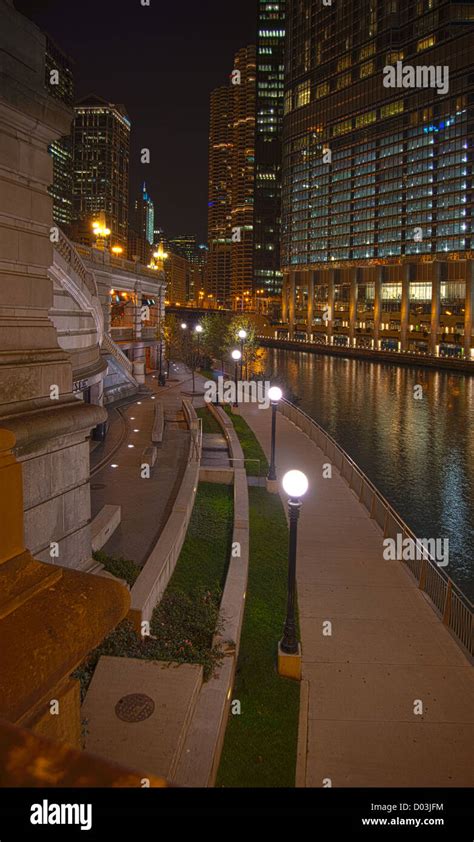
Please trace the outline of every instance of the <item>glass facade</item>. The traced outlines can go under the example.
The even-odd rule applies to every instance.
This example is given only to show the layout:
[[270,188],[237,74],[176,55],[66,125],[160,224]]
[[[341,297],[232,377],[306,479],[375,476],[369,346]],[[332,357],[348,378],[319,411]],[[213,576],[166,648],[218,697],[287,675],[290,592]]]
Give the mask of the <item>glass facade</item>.
[[[462,353],[469,353],[472,344],[473,196],[474,76],[472,72],[473,4],[460,5],[444,0],[363,0],[356,4],[346,0],[327,5],[314,0],[298,0],[288,10],[284,108],[282,202],[282,262],[285,284],[292,288],[294,275],[308,287],[310,276],[317,288],[326,289],[335,308],[325,329],[327,343],[348,332],[350,343],[356,346],[370,339],[373,348],[408,349],[411,342],[429,343],[430,353],[441,353],[442,336],[461,335]],[[451,284],[451,262],[458,264],[459,284]],[[456,312],[464,288],[463,314]],[[446,312],[442,326],[443,301]]]
[[[284,97],[284,56],[286,0],[275,0],[271,2],[259,0],[258,10],[257,59],[257,114],[255,152],[256,156],[254,224],[254,270],[255,286],[263,288],[270,297],[281,293],[282,277],[280,266],[281,202],[281,170],[282,132]],[[298,95],[302,103],[309,94],[309,83],[304,83],[305,87],[299,91]]]

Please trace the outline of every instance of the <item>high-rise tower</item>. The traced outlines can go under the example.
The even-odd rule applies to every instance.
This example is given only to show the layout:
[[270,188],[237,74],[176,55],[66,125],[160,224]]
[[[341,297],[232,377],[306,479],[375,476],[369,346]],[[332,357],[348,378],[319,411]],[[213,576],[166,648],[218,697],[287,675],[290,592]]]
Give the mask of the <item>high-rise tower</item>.
[[83,224],[85,232],[89,232],[93,219],[101,214],[105,220],[105,224],[111,231],[111,243],[126,247],[128,230],[129,164],[130,129],[131,125],[124,106],[111,104],[98,97],[92,96],[80,101],[75,108],[75,117],[73,127],[73,204],[75,220]]
[[286,0],[259,0],[258,10],[257,57],[257,82],[255,178],[254,243],[254,269],[255,283],[265,289],[267,296],[275,296],[281,292],[282,280],[280,265],[281,203],[281,170],[284,91],[284,57]]
[[236,55],[229,85],[212,91],[211,103],[209,161],[209,192],[208,231],[209,247],[207,277],[207,291],[221,304],[235,307],[238,299],[241,304],[246,291],[250,295],[254,287],[253,268],[253,219],[254,199],[256,54],[254,46],[241,49]]
[[293,332],[298,325],[317,342],[368,348],[467,356],[471,354],[474,304],[473,195],[474,76],[472,72],[474,5],[443,0],[342,0],[326,6],[318,0],[307,0],[289,5],[285,92],[283,182],[284,274],[283,312]]

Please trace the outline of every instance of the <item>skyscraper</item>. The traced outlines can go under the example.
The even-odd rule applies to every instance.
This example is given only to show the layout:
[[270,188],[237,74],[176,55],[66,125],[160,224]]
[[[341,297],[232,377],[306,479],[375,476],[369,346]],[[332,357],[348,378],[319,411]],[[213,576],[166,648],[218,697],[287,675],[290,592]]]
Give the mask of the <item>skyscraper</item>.
[[130,122],[123,105],[114,105],[98,97],[92,96],[82,100],[76,105],[73,129],[73,201],[74,219],[83,225],[84,231],[88,232],[95,216],[101,214],[105,215],[106,226],[111,230],[111,243],[127,247],[128,223],[129,170]]
[[327,7],[317,0],[306,0],[289,8],[285,96],[283,205],[285,286],[282,306],[292,331],[300,327],[317,342],[372,348],[463,356],[471,354],[473,319],[472,185],[474,77],[472,70],[474,6],[441,0],[360,0],[341,0]]
[[137,234],[145,239],[152,246],[154,242],[154,203],[147,191],[145,182],[142,187],[142,192],[140,198],[136,199],[134,206],[134,228]]
[[253,224],[254,202],[256,57],[255,46],[240,49],[235,58],[229,86],[216,89],[211,96],[210,145],[209,156],[209,200],[208,223],[209,251],[208,257],[207,290],[221,305],[236,306],[238,298],[241,305],[246,291],[250,295],[254,287],[253,266]]
[[[55,223],[67,232],[72,220],[72,138],[70,134],[55,140],[51,143],[48,150],[53,159],[53,181],[49,189],[53,202],[53,218]],[[55,43],[50,37],[46,35],[45,76],[45,85],[49,94],[72,110],[74,102],[74,85],[72,61]]]
[[269,297],[281,294],[282,278],[280,265],[281,201],[281,170],[284,86],[284,57],[286,0],[259,0],[257,44],[257,82],[255,174],[254,253],[254,274],[256,284],[264,289]]
[[232,156],[233,134],[232,128],[233,112],[233,88],[221,86],[211,93],[210,114],[209,161],[208,241],[209,248],[207,280],[207,292],[223,304],[231,298],[231,253],[232,219],[231,215],[232,203]]

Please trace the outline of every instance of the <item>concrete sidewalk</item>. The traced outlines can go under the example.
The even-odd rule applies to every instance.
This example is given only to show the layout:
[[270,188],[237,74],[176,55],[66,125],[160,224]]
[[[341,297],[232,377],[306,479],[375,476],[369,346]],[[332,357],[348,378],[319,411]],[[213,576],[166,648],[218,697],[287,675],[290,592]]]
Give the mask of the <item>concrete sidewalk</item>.
[[[147,375],[146,384],[151,390],[151,394],[136,394],[130,403],[120,405],[120,416],[115,408],[111,407],[112,426],[108,438],[119,440],[122,431],[116,428],[126,423],[126,436],[119,449],[114,452],[103,469],[95,474],[91,481],[91,498],[92,518],[96,515],[105,504],[120,505],[122,510],[122,522],[101,550],[108,554],[133,560],[139,565],[143,564],[149,554],[168,518],[179,487],[188,457],[189,433],[184,423],[179,420],[183,390],[190,390],[190,376],[184,366],[176,365],[169,376],[173,379],[164,387],[159,387],[156,378]],[[163,403],[165,419],[163,443],[158,450],[157,460],[150,479],[142,479],[140,473],[141,458],[144,449],[150,445],[154,416],[154,407],[156,399]],[[91,457],[91,465],[103,458],[100,449],[96,449]]]
[[[319,448],[280,413],[277,420],[277,471],[279,480],[290,467],[305,471],[311,484],[304,500],[299,524],[297,574],[303,660],[302,713],[300,722],[298,784],[309,787],[410,787],[473,786],[474,706],[474,677],[469,662],[417,586],[416,581],[400,563],[383,560],[382,534],[334,467],[332,479],[323,479],[323,464],[329,461]],[[261,410],[254,404],[242,404],[239,411],[253,429],[267,456],[270,449],[270,410]],[[332,623],[332,635],[323,635],[323,623]],[[422,715],[414,713],[422,701]],[[286,509],[286,496],[281,489],[281,496]]]

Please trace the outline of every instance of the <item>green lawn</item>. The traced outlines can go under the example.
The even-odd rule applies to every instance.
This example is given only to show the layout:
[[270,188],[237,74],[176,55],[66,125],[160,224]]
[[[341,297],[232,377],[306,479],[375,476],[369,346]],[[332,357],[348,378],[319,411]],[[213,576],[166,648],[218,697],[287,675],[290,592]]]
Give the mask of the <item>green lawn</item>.
[[241,701],[241,716],[230,713],[216,786],[224,787],[294,787],[295,780],[300,686],[298,682],[280,677],[276,670],[277,645],[282,636],[286,606],[287,580],[287,553],[288,533],[285,515],[279,496],[270,494],[261,488],[249,488],[250,510],[250,561],[247,594],[236,680],[232,698]]
[[245,467],[249,476],[267,476],[269,467],[265,454],[251,429],[243,418],[239,415],[233,414],[230,406],[225,404],[224,409],[231,418],[240,442],[246,460]]
[[[209,678],[222,659],[222,654],[219,647],[212,648],[212,640],[218,624],[219,606],[231,553],[233,528],[233,488],[223,485],[200,482],[186,537],[174,573],[160,602],[154,610],[151,622],[151,636],[139,637],[128,620],[122,621],[83,662],[72,675],[81,681],[81,699],[85,696],[96,666],[101,655],[202,664],[205,678]],[[131,585],[134,571],[124,559],[109,559],[102,554],[101,561],[107,560],[107,569],[121,578],[127,578]]]
[[224,435],[221,427],[208,408],[209,407],[203,407],[196,410],[198,417],[202,419],[202,429],[204,434],[208,433],[219,434]]
[[198,588],[211,589],[216,586],[222,589],[225,583],[232,545],[233,521],[233,487],[211,483],[199,483],[198,489],[191,519],[187,533],[175,570],[168,586],[168,590],[183,590],[189,595]]

